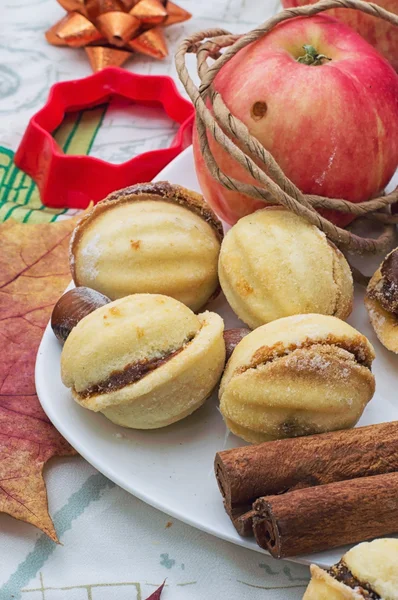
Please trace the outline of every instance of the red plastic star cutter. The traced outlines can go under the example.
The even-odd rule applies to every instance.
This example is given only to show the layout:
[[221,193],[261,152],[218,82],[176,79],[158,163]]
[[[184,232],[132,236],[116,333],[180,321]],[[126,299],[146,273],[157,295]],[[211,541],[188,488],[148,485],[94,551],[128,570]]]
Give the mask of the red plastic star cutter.
[[[171,77],[138,75],[115,67],[110,67],[85,78],[55,84],[51,89],[48,100],[44,107],[32,117],[15,156],[15,164],[33,178],[38,186],[43,204],[49,207],[60,208],[86,208],[90,201],[97,202],[113,191],[136,183],[149,181],[185,148],[191,144],[194,106],[180,95]],[[121,97],[146,105],[161,105],[171,119],[181,125],[169,148],[146,152],[132,158],[121,164],[113,164],[91,156],[65,155],[51,134],[62,122],[66,113],[90,108],[106,102],[115,97]]]

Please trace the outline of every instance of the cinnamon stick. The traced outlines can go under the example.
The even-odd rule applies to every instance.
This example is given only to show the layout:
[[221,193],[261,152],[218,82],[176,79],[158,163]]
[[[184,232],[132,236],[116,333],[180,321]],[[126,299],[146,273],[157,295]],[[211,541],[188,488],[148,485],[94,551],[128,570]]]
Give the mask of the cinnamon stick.
[[229,515],[235,528],[239,534],[243,537],[249,537],[253,535],[253,519],[255,512],[251,507],[247,507],[243,508],[232,509],[229,513]]
[[294,491],[287,494],[259,498],[254,504],[255,515],[253,519],[253,528],[257,543],[277,558],[283,558],[320,551],[342,545],[355,543],[398,532],[398,472],[340,482]]
[[[239,535],[243,537],[249,537],[253,536],[253,519],[255,512],[252,506],[253,505],[247,506],[248,505],[235,507],[228,510],[224,502],[224,506],[231,519],[232,522]],[[293,488],[292,487],[290,491],[303,488],[309,486],[305,485],[299,484]]]
[[215,460],[215,472],[219,487],[224,499],[225,507],[231,518],[234,510],[235,522],[239,514],[240,529],[250,533],[250,514],[246,515],[252,504],[259,497],[287,492],[298,487],[308,487],[328,484],[334,482],[398,471],[398,421],[329,433],[267,442],[257,445],[238,448],[217,453]]

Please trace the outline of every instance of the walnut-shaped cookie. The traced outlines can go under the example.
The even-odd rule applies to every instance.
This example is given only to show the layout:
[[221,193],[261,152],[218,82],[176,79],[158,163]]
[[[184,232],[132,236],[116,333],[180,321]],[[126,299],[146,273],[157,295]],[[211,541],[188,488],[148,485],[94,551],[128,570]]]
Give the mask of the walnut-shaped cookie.
[[368,284],[365,300],[365,305],[368,311],[369,317],[376,334],[382,344],[389,350],[398,353],[398,247],[391,252],[387,256]]
[[336,316],[342,319],[347,318],[352,310],[353,298],[353,281],[349,266],[343,255],[326,237],[319,229],[300,217],[280,207],[269,207],[242,218],[227,233],[222,243],[219,261],[219,276],[222,289],[230,305],[239,318],[253,329],[276,319],[296,314],[317,313]]
[[346,553],[338,564],[326,571],[315,565],[311,565],[311,580],[302,600],[398,600],[398,540],[386,538],[362,543],[356,546]]
[[218,270],[217,264],[223,232],[221,223],[199,194],[179,186],[163,182],[136,185],[114,192],[83,216],[72,236],[70,250],[72,276],[76,286],[85,286],[92,288],[113,300],[135,293],[159,293],[178,299],[196,312],[219,293]]
[[235,434],[247,441],[257,443],[281,438],[301,436],[348,428],[355,425],[374,393],[375,381],[370,369],[374,356],[374,350],[367,338],[342,320],[329,316],[314,314],[287,317],[274,321],[254,330],[240,341],[233,352],[221,380],[219,395],[221,412],[228,428]]
[[215,313],[207,312],[196,315],[186,306],[174,299],[162,295],[136,294],[115,301],[95,310],[78,322],[67,337],[61,356],[61,372],[63,383],[72,390],[73,397],[81,406],[96,412],[101,412],[114,423],[127,427],[141,429],[153,429],[163,427],[180,420],[189,415],[201,406],[211,393],[222,373],[225,361],[224,327],[222,318]]

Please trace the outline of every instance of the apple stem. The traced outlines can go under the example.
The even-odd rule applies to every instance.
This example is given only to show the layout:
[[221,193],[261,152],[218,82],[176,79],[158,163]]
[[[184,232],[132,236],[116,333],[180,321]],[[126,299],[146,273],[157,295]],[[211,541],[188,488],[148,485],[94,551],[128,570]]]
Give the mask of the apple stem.
[[297,62],[307,65],[311,66],[315,66],[324,64],[324,61],[331,61],[332,59],[323,54],[319,54],[315,48],[311,45],[304,45],[303,48],[305,50],[305,54],[297,58]]

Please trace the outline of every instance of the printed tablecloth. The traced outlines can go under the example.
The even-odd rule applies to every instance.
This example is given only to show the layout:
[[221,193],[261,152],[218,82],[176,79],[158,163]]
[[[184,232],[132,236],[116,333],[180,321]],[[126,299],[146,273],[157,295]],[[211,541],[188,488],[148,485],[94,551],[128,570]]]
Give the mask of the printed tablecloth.
[[[148,506],[119,488],[81,459],[52,459],[45,469],[50,509],[61,544],[55,544],[34,527],[0,513],[0,600],[144,600],[167,578],[162,600],[239,600],[296,600],[301,599],[309,577],[307,568],[287,562],[278,562],[258,553],[240,548],[198,531]],[[31,115],[41,107],[47,98],[49,87],[55,82],[89,75],[90,69],[84,50],[50,47],[44,39],[44,31],[63,15],[63,9],[53,0],[0,0],[1,41],[0,47],[0,221],[12,218],[26,222],[52,221],[70,216],[63,211],[49,211],[42,206],[34,182],[13,165],[13,155]],[[67,153],[88,153],[117,162],[137,153],[163,146],[174,136],[176,126],[155,109],[126,106],[119,102],[84,112],[66,121],[56,134],[58,142]],[[169,28],[166,33],[171,56],[161,63],[140,55],[126,63],[126,68],[139,73],[168,74],[177,79],[172,57],[175,46],[182,37],[197,30],[217,26],[236,32],[248,30],[271,15],[278,7],[276,0],[180,0],[179,4],[194,15],[192,20]]]

